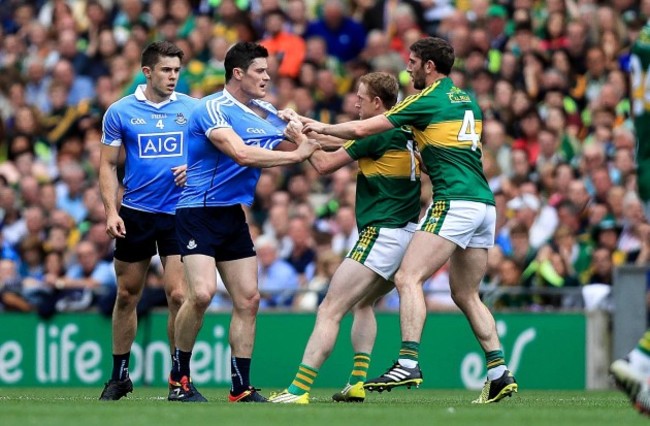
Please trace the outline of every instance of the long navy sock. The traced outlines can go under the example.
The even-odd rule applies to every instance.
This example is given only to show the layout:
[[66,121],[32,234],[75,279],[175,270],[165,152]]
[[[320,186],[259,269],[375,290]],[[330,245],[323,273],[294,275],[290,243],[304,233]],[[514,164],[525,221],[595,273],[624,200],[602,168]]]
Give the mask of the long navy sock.
[[179,350],[177,347],[175,351],[175,355],[173,358],[173,364],[171,374],[171,378],[175,381],[179,381],[184,376],[190,377],[190,361],[192,352],[186,352]]
[[250,385],[250,381],[249,376],[250,372],[251,358],[243,358],[231,357],[231,380],[232,378],[231,394],[238,395],[248,389]]
[[121,381],[125,380],[129,377],[128,372],[129,363],[130,357],[130,351],[125,354],[117,355],[113,353],[113,361],[112,380]]

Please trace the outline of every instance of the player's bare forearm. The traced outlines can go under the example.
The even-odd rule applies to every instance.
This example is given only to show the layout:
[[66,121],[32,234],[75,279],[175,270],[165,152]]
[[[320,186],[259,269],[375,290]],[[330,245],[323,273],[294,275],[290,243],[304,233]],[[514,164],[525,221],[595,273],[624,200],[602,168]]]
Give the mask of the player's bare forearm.
[[338,137],[327,135],[309,135],[316,139],[321,145],[324,150],[331,151],[335,150],[343,146],[349,139],[338,138]]
[[334,152],[329,152],[317,151],[313,153],[309,160],[312,165],[317,170],[319,174],[329,174],[354,161],[344,148],[340,148]]
[[365,120],[359,120],[331,125],[315,122],[305,124],[303,132],[309,135],[312,132],[324,135],[334,136],[345,140],[354,139],[358,139],[385,131],[393,128],[393,124],[382,114]]
[[246,145],[236,133],[230,129],[221,129],[219,130],[213,130],[210,134],[210,139],[217,148],[230,157],[238,164],[242,166],[249,167],[265,168],[292,164],[301,162],[308,158],[315,149],[319,149],[318,143],[303,143],[296,150],[290,151],[272,151],[267,149]]
[[117,165],[104,161],[100,162],[99,175],[99,181],[100,193],[104,207],[107,216],[117,213],[117,202],[119,185],[117,177]]

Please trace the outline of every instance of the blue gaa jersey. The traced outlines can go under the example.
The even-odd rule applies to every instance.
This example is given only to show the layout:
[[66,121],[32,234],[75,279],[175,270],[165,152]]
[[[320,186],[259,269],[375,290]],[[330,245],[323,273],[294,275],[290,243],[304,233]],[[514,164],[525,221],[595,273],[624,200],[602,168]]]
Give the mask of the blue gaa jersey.
[[284,140],[283,133],[287,123],[277,116],[277,111],[270,103],[258,100],[251,101],[269,113],[265,120],[224,90],[200,100],[190,117],[187,180],[177,207],[183,208],[227,206],[241,204],[252,205],[255,187],[261,172],[260,168],[239,166],[232,158],[219,150],[207,137],[213,129],[230,128],[240,136],[245,144],[272,150]]
[[124,146],[126,154],[124,184],[125,190],[122,205],[145,212],[173,214],[182,189],[174,184],[174,178],[171,168],[186,164],[189,121],[190,113],[199,100],[175,91],[168,100],[157,104],[147,100],[144,94],[145,85],[139,85],[133,95],[127,96],[112,104],[104,115],[102,143],[111,146]]

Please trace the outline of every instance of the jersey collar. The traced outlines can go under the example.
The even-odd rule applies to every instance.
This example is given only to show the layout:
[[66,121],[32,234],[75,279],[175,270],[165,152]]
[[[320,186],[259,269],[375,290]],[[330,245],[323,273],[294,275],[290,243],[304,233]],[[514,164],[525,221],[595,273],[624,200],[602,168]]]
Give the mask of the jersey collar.
[[253,105],[253,104],[264,109],[268,109],[259,104],[256,99],[252,99],[249,103],[250,104],[244,104],[237,100],[233,95],[228,92],[226,88],[223,89],[224,96],[231,100],[233,102],[245,111],[252,114],[256,114],[255,113],[252,109],[251,110],[249,105]]
[[159,103],[155,103],[147,99],[145,95],[145,91],[146,85],[142,84],[143,85],[138,85],[134,93],[135,97],[138,101],[145,102],[152,106],[156,108],[160,108],[169,103],[177,100],[177,94],[174,90],[168,99]]

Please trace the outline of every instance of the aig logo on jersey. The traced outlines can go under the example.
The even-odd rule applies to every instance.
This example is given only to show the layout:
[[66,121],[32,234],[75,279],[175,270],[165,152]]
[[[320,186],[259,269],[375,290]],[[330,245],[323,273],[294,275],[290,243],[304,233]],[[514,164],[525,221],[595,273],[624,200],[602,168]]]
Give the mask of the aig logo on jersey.
[[140,158],[151,158],[172,157],[183,156],[183,132],[163,132],[161,133],[138,134],[138,140],[139,154]]

